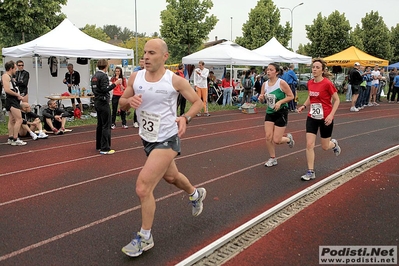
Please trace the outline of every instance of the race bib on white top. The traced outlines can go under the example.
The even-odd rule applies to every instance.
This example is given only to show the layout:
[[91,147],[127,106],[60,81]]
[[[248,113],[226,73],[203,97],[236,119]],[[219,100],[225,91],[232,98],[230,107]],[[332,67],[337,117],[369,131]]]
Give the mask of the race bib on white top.
[[140,125],[141,129],[141,133],[146,141],[151,142],[157,142],[158,138],[159,131],[160,125],[160,120],[161,116],[157,114],[145,112],[146,111],[142,111],[141,114],[141,121]]
[[276,95],[272,94],[265,94],[266,101],[268,106],[272,109],[274,109],[276,101]]
[[310,105],[310,111],[311,117],[318,120],[322,120],[324,117],[324,115],[322,105],[321,103],[314,103]]

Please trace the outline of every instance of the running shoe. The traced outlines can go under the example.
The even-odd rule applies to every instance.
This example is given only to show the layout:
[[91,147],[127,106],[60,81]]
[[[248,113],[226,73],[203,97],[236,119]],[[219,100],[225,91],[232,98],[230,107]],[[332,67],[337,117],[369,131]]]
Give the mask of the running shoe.
[[43,132],[40,132],[38,136],[39,139],[44,139],[48,138],[48,135]]
[[28,143],[21,140],[18,138],[18,139],[14,141],[15,140],[12,140],[11,145],[14,146],[22,146],[27,144]]
[[277,165],[277,159],[273,158],[269,158],[269,159],[265,164],[266,167],[271,167]]
[[200,215],[203,209],[203,201],[206,197],[207,192],[206,192],[205,188],[198,188],[197,190],[199,195],[197,199],[195,200],[190,200],[192,204],[192,214],[193,216],[197,216]]
[[126,125],[122,125],[123,130],[124,129],[128,129],[128,126]]
[[139,126],[138,122],[134,122],[134,125],[133,123],[134,128],[138,128]]
[[65,131],[65,128],[63,127],[62,126],[59,130],[61,133],[62,131],[62,135]]
[[12,141],[12,139],[8,139],[7,142],[7,144],[11,145]]
[[339,156],[341,152],[341,149],[339,145],[338,146],[338,141],[335,139],[331,139],[331,143],[332,141],[335,145],[335,147],[333,149],[334,154],[337,156]]
[[136,257],[142,254],[144,252],[142,251],[147,251],[153,247],[154,243],[152,235],[151,236],[147,241],[144,236],[144,235],[139,232],[138,232],[136,237],[127,245],[122,248],[122,252],[131,257]]
[[115,153],[115,150],[110,150],[108,151],[100,151],[100,154],[106,155],[110,155]]
[[288,146],[291,148],[293,148],[295,144],[295,142],[292,135],[293,134],[287,133],[287,139],[288,137],[290,141],[288,142]]
[[201,115],[201,113],[196,114],[197,117],[200,117]]
[[358,112],[359,110],[359,109],[355,107],[351,107],[350,110],[350,112]]
[[37,134],[33,133],[35,132],[30,132],[30,134],[33,140],[37,140],[38,138]]
[[209,117],[211,115],[209,113],[205,113],[205,116]]
[[302,174],[301,179],[307,181],[314,179],[315,179],[315,172],[310,170],[308,170],[305,175],[303,175]]
[[111,129],[115,129],[116,127],[115,123],[114,125],[113,123],[111,126]]

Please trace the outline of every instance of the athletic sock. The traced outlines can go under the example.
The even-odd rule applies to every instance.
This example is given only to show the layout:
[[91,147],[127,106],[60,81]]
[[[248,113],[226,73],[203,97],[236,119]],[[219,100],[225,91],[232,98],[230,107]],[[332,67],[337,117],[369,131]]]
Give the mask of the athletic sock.
[[195,191],[191,194],[189,196],[190,201],[194,201],[194,200],[198,199],[199,195],[198,191],[196,188]]
[[140,232],[144,237],[146,241],[147,240],[150,239],[151,235],[151,229],[149,230],[145,230],[142,228],[141,227]]

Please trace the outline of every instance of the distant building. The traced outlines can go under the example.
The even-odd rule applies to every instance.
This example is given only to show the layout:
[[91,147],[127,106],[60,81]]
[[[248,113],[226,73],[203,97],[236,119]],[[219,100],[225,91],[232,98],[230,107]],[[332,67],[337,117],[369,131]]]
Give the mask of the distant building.
[[224,39],[218,40],[217,36],[215,36],[215,40],[213,41],[208,42],[204,44],[204,46],[205,48],[213,46],[224,42],[228,40]]

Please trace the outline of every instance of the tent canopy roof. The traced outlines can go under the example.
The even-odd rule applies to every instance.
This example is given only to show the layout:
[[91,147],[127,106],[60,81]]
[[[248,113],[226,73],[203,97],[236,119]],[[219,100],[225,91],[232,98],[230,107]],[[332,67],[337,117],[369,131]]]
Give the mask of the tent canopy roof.
[[380,66],[388,66],[388,61],[383,59],[378,58],[368,54],[359,49],[354,46],[352,46],[338,53],[332,55],[325,58],[324,59],[327,63],[328,66],[336,66],[349,67],[353,67],[356,62],[358,62],[364,66],[373,66],[377,64]]
[[264,66],[273,61],[273,60],[269,58],[255,53],[235,43],[230,41],[225,42],[209,47],[184,57],[182,59],[183,64],[198,64],[199,61],[204,61],[208,65],[237,65],[260,66]]
[[56,56],[74,57],[97,58],[128,59],[133,58],[133,49],[126,49],[103,42],[89,36],[80,30],[67,19],[66,19],[51,31],[27,43],[7,48],[3,48],[2,51],[3,56],[14,57],[31,57],[37,55],[45,57]]
[[310,64],[312,60],[312,58],[308,56],[301,55],[293,52],[287,49],[274,37],[267,42],[267,43],[260,47],[256,49],[252,50],[252,51],[270,58],[275,62],[292,63],[297,63]]
[[389,71],[390,70],[392,69],[395,68],[399,69],[399,62],[395,62],[397,63],[390,64],[388,67]]

